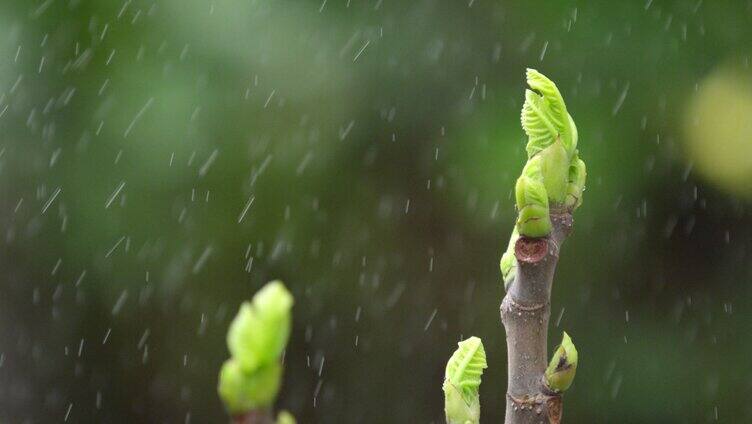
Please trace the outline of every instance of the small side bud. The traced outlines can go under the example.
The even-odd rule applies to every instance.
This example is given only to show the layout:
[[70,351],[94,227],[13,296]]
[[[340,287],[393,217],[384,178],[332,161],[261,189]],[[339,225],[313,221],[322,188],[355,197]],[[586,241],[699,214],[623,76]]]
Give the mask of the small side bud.
[[582,195],[585,188],[586,176],[587,175],[585,163],[576,155],[575,155],[569,168],[569,174],[567,190],[567,196],[565,205],[568,209],[573,210],[579,207],[582,203]]
[[519,237],[518,231],[515,225],[506,251],[502,256],[500,263],[500,268],[505,290],[507,290],[516,277],[517,265],[517,261],[515,255],[515,244]]
[[513,252],[505,252],[502,256],[500,263],[500,268],[502,275],[505,290],[508,290],[510,285],[515,280],[516,274],[517,262]]
[[557,393],[565,392],[571,385],[575,377],[578,361],[578,353],[569,335],[564,331],[561,345],[556,348],[548,367],[545,372],[545,381],[548,388]]
[[481,339],[474,337],[468,339],[458,343],[458,348],[452,355],[447,364],[443,389],[445,396],[445,411],[447,424],[479,424],[480,414],[479,388],[483,371],[487,366],[485,351]]
[[281,411],[278,415],[277,417],[276,424],[296,424],[296,421],[293,415],[287,411]]

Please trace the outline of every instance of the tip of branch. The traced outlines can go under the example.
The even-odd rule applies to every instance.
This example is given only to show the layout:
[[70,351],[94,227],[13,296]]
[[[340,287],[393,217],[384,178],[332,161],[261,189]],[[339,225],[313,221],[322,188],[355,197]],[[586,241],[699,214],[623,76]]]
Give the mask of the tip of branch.
[[550,214],[550,218],[553,225],[555,231],[561,232],[563,236],[567,236],[571,233],[573,226],[573,217],[571,211],[552,210]]

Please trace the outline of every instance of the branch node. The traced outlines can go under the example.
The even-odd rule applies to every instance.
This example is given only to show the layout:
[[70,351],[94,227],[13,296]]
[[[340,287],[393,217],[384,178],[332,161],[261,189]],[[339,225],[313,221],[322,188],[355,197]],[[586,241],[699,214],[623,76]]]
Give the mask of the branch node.
[[520,264],[524,263],[533,264],[537,263],[544,259],[548,252],[548,238],[531,238],[522,236],[515,242],[515,256]]
[[518,397],[507,392],[507,397],[511,402],[515,411],[534,411],[537,415],[541,415],[545,409],[550,423],[551,424],[560,424],[562,415],[562,400],[560,394],[552,393],[550,394],[543,392],[542,393],[528,394]]
[[511,312],[517,311],[518,312],[526,312],[533,313],[541,310],[545,308],[548,304],[548,302],[537,303],[529,304],[523,304],[516,302],[510,295],[505,297],[506,302],[503,302],[502,306],[506,303],[508,311]]
[[517,397],[507,392],[508,399],[514,404],[514,409],[531,410],[536,407],[543,405],[545,398],[539,394],[527,394],[520,397]]

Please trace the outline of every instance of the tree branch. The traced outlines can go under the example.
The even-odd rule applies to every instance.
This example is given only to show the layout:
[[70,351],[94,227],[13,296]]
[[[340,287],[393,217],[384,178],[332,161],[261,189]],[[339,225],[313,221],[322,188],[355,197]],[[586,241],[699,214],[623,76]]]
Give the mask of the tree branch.
[[572,216],[570,212],[551,213],[552,231],[549,236],[540,238],[519,237],[515,245],[515,255],[518,265],[517,273],[501,304],[501,318],[506,331],[508,359],[508,381],[505,424],[531,424],[545,423],[558,424],[561,420],[561,395],[553,392],[546,387],[544,376],[548,358],[547,349],[547,334],[550,311],[551,288],[561,245],[572,230]]

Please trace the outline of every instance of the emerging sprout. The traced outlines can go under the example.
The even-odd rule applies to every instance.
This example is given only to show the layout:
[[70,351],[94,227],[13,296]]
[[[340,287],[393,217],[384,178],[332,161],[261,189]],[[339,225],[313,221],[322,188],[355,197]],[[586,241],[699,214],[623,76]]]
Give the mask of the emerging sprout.
[[506,289],[515,277],[517,265],[513,247],[520,236],[537,238],[548,236],[552,230],[550,210],[571,212],[581,205],[586,178],[586,168],[577,151],[578,132],[574,121],[568,112],[560,92],[552,81],[534,69],[527,69],[527,82],[531,89],[526,90],[524,103],[521,114],[521,124],[528,138],[526,148],[528,159],[515,185],[515,197],[518,214],[517,222],[506,251],[501,259],[500,266]]
[[266,408],[272,404],[278,392],[282,373],[281,357],[289,337],[291,324],[291,308],[294,300],[281,281],[273,281],[264,286],[254,297],[252,302],[244,302],[228,330],[227,343],[232,357],[224,363],[219,376],[218,392],[230,414],[241,414],[257,408]]
[[553,391],[559,393],[567,390],[571,385],[575,376],[578,362],[578,353],[569,335],[564,331],[561,345],[556,348],[548,367],[545,372],[545,381],[548,388]]
[[474,337],[468,339],[458,343],[458,348],[452,355],[447,364],[443,389],[445,396],[445,406],[446,420],[448,424],[478,424],[480,415],[479,388],[483,371],[487,367],[485,351],[481,339]]

